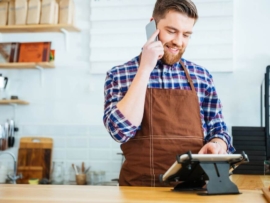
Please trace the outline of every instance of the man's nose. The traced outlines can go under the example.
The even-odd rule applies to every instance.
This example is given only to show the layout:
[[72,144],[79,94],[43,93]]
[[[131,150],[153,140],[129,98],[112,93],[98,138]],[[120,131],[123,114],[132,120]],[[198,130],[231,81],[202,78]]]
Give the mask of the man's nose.
[[177,34],[173,40],[173,44],[179,47],[182,47],[183,43],[183,41],[184,39],[182,34],[178,34],[178,36]]

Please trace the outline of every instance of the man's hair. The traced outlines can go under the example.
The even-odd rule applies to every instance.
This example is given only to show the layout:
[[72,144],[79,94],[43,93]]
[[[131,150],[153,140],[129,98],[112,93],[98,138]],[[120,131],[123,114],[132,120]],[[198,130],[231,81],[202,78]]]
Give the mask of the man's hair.
[[198,18],[198,14],[197,9],[194,3],[190,0],[157,0],[153,11],[153,17],[157,23],[162,19],[166,17],[165,16],[168,12],[172,10],[186,15],[191,18],[195,19],[195,23],[196,22]]

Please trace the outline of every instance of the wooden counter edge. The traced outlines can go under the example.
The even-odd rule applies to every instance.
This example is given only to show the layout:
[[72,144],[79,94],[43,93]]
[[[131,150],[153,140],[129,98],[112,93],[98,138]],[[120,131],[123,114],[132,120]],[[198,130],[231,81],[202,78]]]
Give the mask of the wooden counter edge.
[[270,203],[270,193],[269,188],[265,187],[263,188],[262,189],[265,199],[268,200],[266,201]]

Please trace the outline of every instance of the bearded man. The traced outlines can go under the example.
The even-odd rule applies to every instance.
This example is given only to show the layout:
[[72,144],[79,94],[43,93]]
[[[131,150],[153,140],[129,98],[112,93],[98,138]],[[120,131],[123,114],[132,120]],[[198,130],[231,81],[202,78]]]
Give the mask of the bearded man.
[[182,57],[188,44],[194,25],[198,18],[196,6],[191,0],[157,0],[153,12],[151,20],[156,20],[157,30],[144,45],[141,54],[122,65],[116,66],[106,73],[105,88],[104,124],[113,139],[121,144],[121,148],[125,157],[125,161],[122,166],[119,179],[119,186],[167,186],[159,182],[159,175],[164,174],[175,161],[176,155],[189,151],[202,154],[221,154],[232,153],[236,150],[232,145],[232,138],[229,134],[222,113],[222,106],[213,83],[212,75],[205,68],[183,58]]

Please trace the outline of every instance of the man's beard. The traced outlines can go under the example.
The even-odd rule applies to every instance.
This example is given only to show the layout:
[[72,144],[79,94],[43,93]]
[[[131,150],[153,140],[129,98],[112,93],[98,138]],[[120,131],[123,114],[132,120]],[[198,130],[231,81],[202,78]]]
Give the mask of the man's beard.
[[176,64],[175,63],[179,62],[179,61],[182,57],[183,53],[184,55],[185,49],[182,49],[174,44],[167,43],[169,44],[165,44],[164,47],[168,45],[170,47],[174,47],[179,49],[178,53],[176,55],[164,50],[164,54],[162,58],[161,57],[161,61],[165,64],[170,65]]

